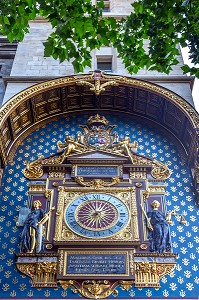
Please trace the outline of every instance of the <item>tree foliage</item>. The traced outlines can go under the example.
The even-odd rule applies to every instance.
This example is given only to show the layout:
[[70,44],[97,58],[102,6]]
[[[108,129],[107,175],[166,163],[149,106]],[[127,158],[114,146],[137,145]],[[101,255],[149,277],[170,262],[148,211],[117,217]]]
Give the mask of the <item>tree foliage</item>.
[[29,21],[34,20],[37,16],[41,16],[47,19],[52,24],[53,31],[44,44],[45,48],[44,53],[45,56],[50,56],[63,62],[65,60],[71,61],[76,72],[82,72],[86,66],[91,66],[91,51],[99,48],[103,45],[107,46],[111,45],[116,48],[118,52],[118,56],[122,59],[125,66],[131,74],[136,73],[141,69],[146,68],[150,70],[156,70],[160,72],[169,73],[178,62],[179,49],[178,44],[189,49],[189,57],[195,66],[191,67],[185,64],[182,68],[184,72],[194,74],[199,78],[199,70],[196,66],[199,62],[199,9],[198,0],[139,0],[133,3],[133,12],[128,16],[117,21],[112,17],[102,17],[103,0],[98,1],[98,7],[95,7],[90,0],[0,0],[0,33],[7,36],[10,42],[14,40],[23,40],[24,36],[29,30]]

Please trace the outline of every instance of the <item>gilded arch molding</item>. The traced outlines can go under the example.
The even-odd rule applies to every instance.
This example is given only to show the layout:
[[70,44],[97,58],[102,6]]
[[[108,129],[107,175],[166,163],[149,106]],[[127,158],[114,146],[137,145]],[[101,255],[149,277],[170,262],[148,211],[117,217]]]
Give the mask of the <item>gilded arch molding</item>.
[[53,119],[58,118],[67,114],[81,111],[104,110],[118,111],[149,120],[159,125],[175,137],[184,149],[191,168],[195,165],[197,161],[199,122],[199,118],[198,114],[193,107],[182,98],[169,90],[149,82],[128,77],[109,75],[103,75],[100,79],[96,79],[93,74],[83,75],[65,77],[47,81],[30,87],[11,98],[0,110],[0,152],[2,160],[2,164],[5,165],[12,159],[17,148],[25,137],[32,131]]

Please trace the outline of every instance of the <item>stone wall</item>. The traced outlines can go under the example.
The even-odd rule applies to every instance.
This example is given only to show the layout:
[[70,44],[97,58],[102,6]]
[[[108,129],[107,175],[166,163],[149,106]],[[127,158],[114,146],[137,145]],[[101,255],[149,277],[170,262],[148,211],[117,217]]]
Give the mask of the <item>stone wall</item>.
[[[8,83],[4,99],[4,103],[11,97],[25,88],[38,82],[38,81],[47,80],[49,76],[51,78],[70,75],[74,73],[73,67],[71,63],[66,61],[60,64],[59,61],[49,57],[44,57],[44,48],[43,43],[52,31],[51,26],[48,22],[38,17],[35,21],[30,22],[30,33],[26,35],[24,41],[19,43],[11,73],[11,77],[16,79]],[[98,57],[103,57],[106,59],[108,56],[112,61],[112,73],[126,76],[130,75],[124,66],[120,58],[117,57],[117,51],[110,47],[103,47],[99,50],[92,51],[92,68],[85,68],[84,72],[86,73],[97,68],[97,61]],[[156,78],[162,77],[161,82],[166,82],[162,85],[169,89],[170,89],[186,99],[190,103],[193,105],[190,86],[190,82],[186,85],[173,82],[171,86],[167,81],[168,76],[156,71],[150,71],[143,69],[138,72],[134,77],[141,76],[143,80],[148,80],[148,76],[152,76]],[[110,11],[103,14],[118,17],[124,16],[132,11],[131,4],[132,0],[127,0],[123,2],[119,0],[110,0]],[[169,75],[172,76],[183,76],[181,68],[183,62],[181,54],[178,58],[179,64],[175,66]],[[32,76],[38,77],[38,80],[27,83],[26,79]],[[21,79],[19,84],[17,77],[24,77],[24,81]]]
[[5,92],[5,86],[3,81],[3,77],[5,76],[9,76],[12,68],[13,60],[14,59],[0,59],[0,106],[1,106]]

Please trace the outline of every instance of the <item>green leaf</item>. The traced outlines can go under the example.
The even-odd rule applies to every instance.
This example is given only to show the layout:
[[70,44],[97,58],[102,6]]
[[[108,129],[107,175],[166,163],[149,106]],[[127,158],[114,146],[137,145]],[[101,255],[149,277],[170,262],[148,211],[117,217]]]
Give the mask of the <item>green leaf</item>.
[[10,25],[10,24],[9,20],[7,16],[3,16],[3,20],[4,24]]
[[76,73],[83,72],[83,68],[82,65],[80,65],[78,61],[76,59],[72,62],[74,69],[74,70]]
[[189,71],[190,73],[190,68],[187,64],[181,67],[181,69],[182,69],[184,74],[188,73]]
[[104,7],[104,1],[102,0],[98,1],[97,2],[97,7],[101,8],[102,10]]
[[[50,56],[61,61],[73,59],[73,64],[76,72],[82,71],[85,66],[91,65],[90,50],[98,49],[103,45],[113,45],[117,50],[119,56],[130,73],[136,73],[141,69],[145,67],[151,70],[168,73],[178,61],[178,54],[177,44],[180,43],[182,47],[189,46],[189,56],[195,65],[199,62],[198,46],[199,34],[199,8],[197,0],[189,1],[187,5],[182,5],[182,1],[178,0],[169,0],[165,1],[151,0],[138,0],[132,3],[133,10],[130,15],[120,20],[110,17],[106,18],[102,17],[102,9],[104,6],[104,0],[98,1],[98,8],[93,5],[90,0],[2,0],[0,7],[0,33],[7,36],[10,42],[16,39],[22,40],[24,36],[28,31],[28,21],[34,19],[36,15],[46,17],[53,27],[53,32],[44,44],[45,48],[44,52],[45,56]],[[185,65],[183,68],[184,73],[191,73],[198,77],[198,68],[194,67],[191,68]],[[149,45],[146,50],[145,40],[149,40]]]

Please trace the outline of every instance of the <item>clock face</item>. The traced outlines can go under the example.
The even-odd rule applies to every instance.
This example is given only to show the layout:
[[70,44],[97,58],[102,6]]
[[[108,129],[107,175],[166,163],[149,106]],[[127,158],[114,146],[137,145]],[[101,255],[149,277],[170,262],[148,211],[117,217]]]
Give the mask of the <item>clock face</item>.
[[120,200],[114,196],[109,194],[99,193],[90,193],[79,197],[71,203],[67,207],[65,216],[67,225],[72,231],[79,235],[89,238],[94,238],[96,239],[105,238],[116,234],[120,231],[125,228],[128,223],[129,217],[129,211],[126,205]]

